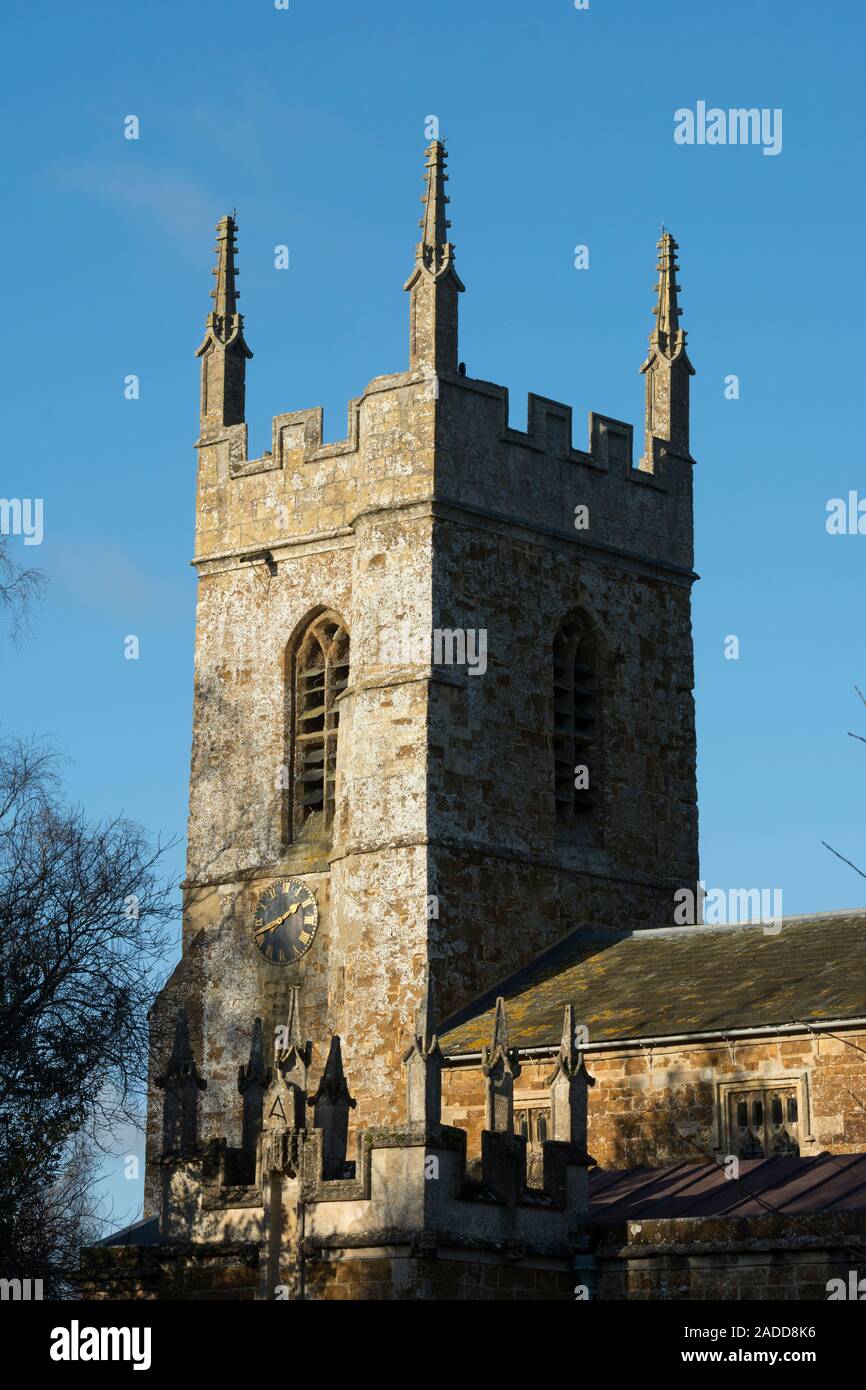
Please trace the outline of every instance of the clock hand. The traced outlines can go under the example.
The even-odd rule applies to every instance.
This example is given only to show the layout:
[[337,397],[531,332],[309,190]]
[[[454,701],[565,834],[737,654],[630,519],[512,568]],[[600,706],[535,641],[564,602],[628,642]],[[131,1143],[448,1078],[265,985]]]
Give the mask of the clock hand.
[[269,932],[273,931],[292,915],[293,915],[300,909],[300,904],[296,903],[289,908],[286,912],[269,923],[256,930],[253,935],[257,938]]
[[254,931],[254,936],[258,938],[266,934],[275,930],[286,918],[287,913],[277,918]]

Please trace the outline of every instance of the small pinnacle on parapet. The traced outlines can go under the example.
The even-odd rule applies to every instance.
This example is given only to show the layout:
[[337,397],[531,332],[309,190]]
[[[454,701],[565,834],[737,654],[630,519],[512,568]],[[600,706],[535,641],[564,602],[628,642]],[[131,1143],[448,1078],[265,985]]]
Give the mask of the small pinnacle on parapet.
[[500,1064],[507,1074],[518,1075],[520,1070],[517,1059],[517,1049],[510,1048],[508,1024],[504,998],[500,996],[496,1001],[491,1045],[482,1047],[482,1072],[487,1075]]
[[587,1083],[591,1086],[596,1083],[586,1072],[585,1058],[577,1042],[574,1005],[564,1005],[562,1036],[554,1070],[546,1084],[551,1085],[559,1074],[563,1074],[570,1079],[577,1077],[580,1073],[584,1073]]
[[496,1001],[493,1035],[493,1048],[507,1051],[509,1046],[508,1027],[504,998],[499,996]]
[[439,1053],[438,1036],[432,1031],[431,1020],[432,1015],[429,965],[425,967],[421,997],[415,1016],[412,1045],[405,1054],[403,1059],[406,1063],[416,1052],[422,1057],[427,1058]]
[[287,1017],[286,1025],[276,1030],[274,1048],[274,1065],[279,1069],[289,1070],[296,1065],[307,1066],[311,1059],[311,1043],[303,1038],[301,1027],[300,996],[300,986],[291,986],[289,990]]
[[564,1009],[563,1028],[559,1053],[559,1062],[570,1074],[576,1070],[580,1064],[581,1056],[576,1043],[574,1013],[574,1005],[566,1005]]
[[289,991],[289,998],[286,1031],[286,1046],[294,1045],[300,1047],[303,1041],[301,1034],[300,1015],[300,987],[292,986]]

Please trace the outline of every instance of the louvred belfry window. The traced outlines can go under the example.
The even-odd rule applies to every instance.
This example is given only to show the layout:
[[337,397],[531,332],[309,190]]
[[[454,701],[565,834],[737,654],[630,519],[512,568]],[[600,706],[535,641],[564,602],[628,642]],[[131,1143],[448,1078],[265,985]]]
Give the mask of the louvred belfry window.
[[339,717],[338,696],[347,688],[349,675],[349,633],[336,614],[326,612],[315,619],[302,638],[294,657],[293,716],[292,824],[293,838],[327,832],[333,823]]
[[592,636],[578,617],[573,617],[564,623],[557,634],[554,644],[554,737],[556,821],[560,829],[580,839],[591,839],[593,827],[593,813],[599,801],[600,760],[598,756],[598,706],[596,658]]

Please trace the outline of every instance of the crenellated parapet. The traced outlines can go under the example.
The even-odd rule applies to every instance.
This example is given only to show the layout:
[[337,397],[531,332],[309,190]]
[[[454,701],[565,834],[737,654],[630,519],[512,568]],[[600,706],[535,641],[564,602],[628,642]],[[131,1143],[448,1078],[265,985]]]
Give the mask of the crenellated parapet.
[[[325,442],[323,408],[287,412],[272,418],[272,449],[255,459],[247,456],[247,424],[237,424],[200,443],[202,489],[195,563],[204,567],[236,567],[269,551],[277,563],[303,544],[352,545],[359,522],[372,513],[421,505],[450,507],[498,525],[546,530],[555,545],[633,555],[689,576],[691,565],[692,463],[655,438],[650,466],[634,459],[634,426],[590,411],[586,449],[574,444],[573,407],[530,392],[525,431],[510,425],[508,389],[466,376],[441,377],[436,398],[424,373],[410,372],[378,378],[349,403],[347,436],[341,441]],[[585,523],[575,526],[576,508],[586,507]]]

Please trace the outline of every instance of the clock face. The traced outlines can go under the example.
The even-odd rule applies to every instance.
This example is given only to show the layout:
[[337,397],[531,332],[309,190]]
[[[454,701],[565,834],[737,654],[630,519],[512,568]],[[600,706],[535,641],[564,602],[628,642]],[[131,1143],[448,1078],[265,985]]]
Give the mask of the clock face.
[[285,879],[277,882],[263,892],[259,898],[252,929],[253,940],[261,955],[271,964],[285,966],[299,959],[311,946],[317,929],[318,913],[316,898],[311,890],[298,879]]

